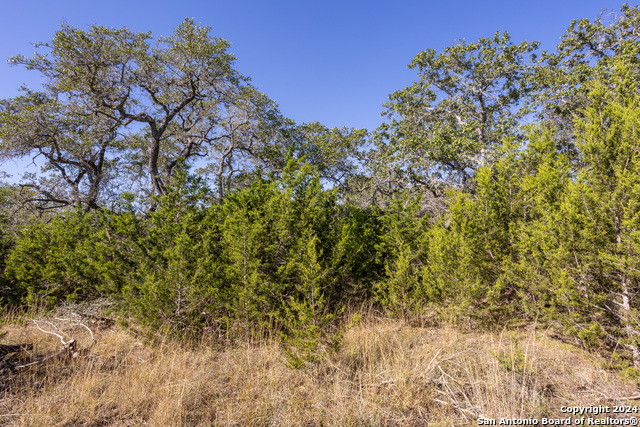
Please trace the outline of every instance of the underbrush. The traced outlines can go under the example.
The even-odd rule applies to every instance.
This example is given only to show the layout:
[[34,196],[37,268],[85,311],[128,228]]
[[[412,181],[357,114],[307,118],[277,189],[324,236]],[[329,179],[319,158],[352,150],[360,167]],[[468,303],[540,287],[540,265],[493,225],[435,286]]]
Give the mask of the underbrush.
[[[475,425],[478,418],[515,418],[567,417],[559,410],[562,405],[579,406],[634,404],[639,397],[635,380],[607,368],[612,363],[599,355],[588,353],[551,337],[549,332],[531,325],[525,328],[490,332],[465,331],[451,326],[432,328],[412,327],[403,322],[369,314],[345,333],[341,349],[301,369],[290,369],[275,338],[224,346],[213,346],[204,339],[198,345],[185,345],[175,341],[147,343],[135,334],[112,325],[94,327],[95,345],[80,357],[39,364],[4,377],[0,399],[0,424],[21,426],[186,425],[262,426],[303,425],[430,426]],[[7,315],[4,320],[2,344],[33,343],[32,353],[54,352],[60,344],[56,337],[38,330],[27,317]],[[89,337],[79,329],[60,329],[62,333],[75,333],[81,346],[88,345]],[[60,321],[50,316],[46,321],[50,327]]]

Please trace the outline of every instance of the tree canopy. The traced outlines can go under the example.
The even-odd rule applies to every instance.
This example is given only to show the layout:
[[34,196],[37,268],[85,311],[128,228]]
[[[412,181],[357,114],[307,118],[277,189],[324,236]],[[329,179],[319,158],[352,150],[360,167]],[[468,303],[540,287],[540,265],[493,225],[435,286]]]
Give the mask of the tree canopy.
[[1,156],[43,157],[45,174],[31,179],[24,185],[36,193],[29,198],[43,210],[81,203],[91,208],[103,207],[114,197],[112,189],[125,185],[124,180],[147,184],[151,194],[164,195],[178,161],[190,163],[202,158],[214,175],[220,198],[238,172],[258,166],[268,169],[282,162],[285,144],[279,133],[283,120],[274,102],[256,90],[234,67],[234,56],[228,52],[229,42],[210,35],[210,29],[186,19],[169,37],[161,37],[152,42],[151,34],[93,26],[87,32],[65,25],[50,42],[37,46],[47,52],[29,58],[19,56],[12,58],[12,62],[40,72],[47,82],[39,93],[23,88],[23,95],[2,102],[0,117]]
[[555,52],[537,52],[538,42],[514,43],[505,31],[473,43],[462,41],[439,52],[430,48],[418,54],[409,66],[417,71],[416,82],[391,94],[377,130],[329,128],[318,122],[298,124],[282,115],[275,104],[236,69],[227,41],[210,35],[210,29],[186,19],[170,36],[153,39],[150,34],[95,26],[86,31],[64,25],[34,58],[16,57],[11,61],[40,73],[46,81],[40,91],[24,88],[19,96],[0,101],[0,158],[28,158],[43,165],[40,173],[27,174],[19,185],[0,183],[0,303],[51,307],[66,301],[108,299],[116,311],[131,316],[149,331],[194,336],[207,331],[229,341],[274,329],[291,367],[317,362],[327,350],[339,347],[346,305],[370,304],[386,314],[424,325],[436,319],[484,327],[516,321],[541,322],[582,346],[609,352],[622,369],[640,370],[640,190],[639,101],[640,8],[623,5],[619,14],[572,22]]

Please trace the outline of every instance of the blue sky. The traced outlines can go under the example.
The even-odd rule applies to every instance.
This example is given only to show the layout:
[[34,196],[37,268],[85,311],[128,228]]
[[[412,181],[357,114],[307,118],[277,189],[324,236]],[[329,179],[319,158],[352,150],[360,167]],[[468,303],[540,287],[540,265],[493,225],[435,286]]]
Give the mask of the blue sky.
[[[543,48],[553,50],[573,18],[595,18],[602,9],[618,11],[622,2],[602,0],[475,1],[463,0],[447,2],[433,1],[305,1],[273,0],[269,1],[225,0],[199,1],[195,0],[155,1],[138,0],[99,2],[68,0],[4,0],[0,20],[0,98],[14,97],[22,83],[36,90],[40,83],[37,73],[6,65],[6,59],[17,54],[32,55],[35,50],[31,43],[50,40],[63,22],[84,29],[93,24],[119,28],[125,26],[137,31],[151,31],[154,36],[167,35],[187,17],[212,28],[212,35],[227,38],[232,44],[231,50],[237,58],[236,66],[241,73],[252,78],[254,85],[278,103],[284,115],[300,123],[318,121],[328,126],[342,126],[374,129],[381,123],[380,114],[389,94],[411,83],[416,74],[406,67],[417,53],[428,48],[442,49],[460,39],[471,42],[499,31],[509,31],[514,42],[540,40]],[[7,172],[17,179],[30,162],[8,161],[0,164],[0,172]]]

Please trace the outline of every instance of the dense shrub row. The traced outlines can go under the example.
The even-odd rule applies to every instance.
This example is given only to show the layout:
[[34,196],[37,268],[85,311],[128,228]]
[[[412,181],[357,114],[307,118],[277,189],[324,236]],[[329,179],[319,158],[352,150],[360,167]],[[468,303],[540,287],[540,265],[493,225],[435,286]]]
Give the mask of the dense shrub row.
[[[26,201],[42,211],[57,208],[57,214],[13,230],[0,229],[0,298],[3,303],[53,307],[62,302],[107,298],[117,310],[150,330],[188,337],[207,332],[235,340],[267,329],[278,333],[292,365],[315,360],[327,348],[340,345],[338,322],[347,304],[370,303],[391,315],[420,323],[429,312],[471,325],[492,326],[514,319],[540,322],[553,327],[585,346],[614,350],[640,369],[640,146],[639,43],[640,10],[623,5],[623,14],[608,27],[601,21],[574,21],[555,54],[525,66],[525,57],[537,44],[512,45],[507,34],[447,48],[441,55],[425,50],[411,65],[420,69],[417,83],[390,96],[386,122],[373,135],[368,153],[358,148],[366,133],[279,122],[276,132],[262,135],[265,146],[274,141],[273,152],[243,148],[258,166],[254,175],[243,169],[223,180],[221,162],[215,193],[176,158],[169,162],[162,177],[153,171],[154,196],[122,193],[110,210],[102,206],[110,198],[98,198],[98,180],[86,198],[77,184],[66,200],[29,194]],[[37,110],[61,106],[31,93],[2,104],[3,145],[42,144],[26,123]],[[104,130],[100,125],[81,121],[96,115],[65,112],[84,124],[54,124],[73,142],[84,126]],[[12,197],[0,186],[0,224],[9,223],[4,203]],[[539,123],[523,125],[523,115],[534,110]],[[70,145],[69,154],[85,156],[85,145]],[[586,38],[605,46],[595,52]],[[186,20],[183,31],[201,28]],[[209,43],[208,30],[201,29],[203,42]],[[197,112],[216,112],[203,104]],[[257,138],[254,128],[247,140]]]

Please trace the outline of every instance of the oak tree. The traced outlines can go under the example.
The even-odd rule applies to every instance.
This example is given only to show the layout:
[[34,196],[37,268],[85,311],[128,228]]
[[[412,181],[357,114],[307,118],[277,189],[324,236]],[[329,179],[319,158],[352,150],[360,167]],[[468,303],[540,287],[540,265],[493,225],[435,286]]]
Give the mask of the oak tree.
[[418,71],[418,79],[411,85],[392,94],[383,115],[390,119],[378,129],[375,138],[380,157],[374,168],[392,188],[396,187],[419,186],[441,196],[445,187],[465,184],[478,168],[487,164],[491,147],[507,135],[513,134],[517,123],[519,105],[530,89],[526,75],[532,54],[538,46],[538,42],[514,44],[507,32],[495,34],[492,38],[482,38],[475,43],[460,42],[439,53],[430,48],[416,55],[409,67]]
[[231,176],[246,167],[245,158],[252,168],[256,162],[268,165],[273,159],[271,145],[283,143],[276,135],[282,118],[274,103],[254,88],[234,67],[234,56],[228,52],[229,44],[226,40],[211,36],[209,27],[197,25],[187,18],[171,35],[152,40],[150,33],[137,33],[126,28],[118,29],[95,26],[86,31],[64,25],[51,42],[37,45],[47,52],[28,58],[21,56],[11,58],[12,62],[40,72],[46,83],[40,92],[25,89],[21,96],[0,103],[0,155],[4,157],[43,157],[43,175],[28,177],[24,185],[35,191],[32,199],[45,209],[81,203],[93,209],[104,206],[107,191],[116,177],[127,172],[147,180],[151,194],[164,195],[174,170],[180,159],[192,164],[198,158],[211,162],[220,195]]

